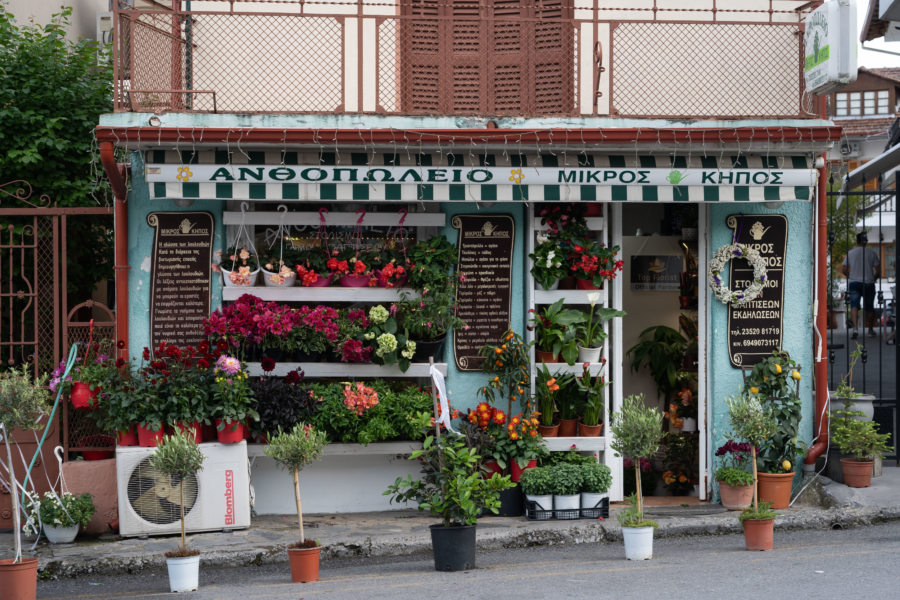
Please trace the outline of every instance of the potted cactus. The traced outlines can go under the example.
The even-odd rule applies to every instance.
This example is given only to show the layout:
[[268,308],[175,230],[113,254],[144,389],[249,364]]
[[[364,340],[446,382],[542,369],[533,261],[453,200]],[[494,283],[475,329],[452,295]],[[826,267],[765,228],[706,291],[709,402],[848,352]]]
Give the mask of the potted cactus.
[[279,430],[278,434],[269,439],[269,443],[265,450],[265,454],[272,459],[282,468],[288,471],[292,476],[299,526],[300,540],[288,547],[292,581],[305,583],[318,580],[320,546],[316,540],[306,540],[304,532],[299,480],[299,471],[308,464],[320,458],[327,442],[325,433],[307,424],[298,423],[288,432]]

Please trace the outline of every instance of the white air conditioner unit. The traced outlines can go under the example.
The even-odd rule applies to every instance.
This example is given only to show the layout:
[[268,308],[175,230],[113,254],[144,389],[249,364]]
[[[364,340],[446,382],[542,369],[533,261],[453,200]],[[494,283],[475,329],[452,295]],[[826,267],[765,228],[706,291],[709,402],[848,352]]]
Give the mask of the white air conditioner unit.
[[148,458],[157,450],[153,448],[119,446],[116,450],[119,526],[121,536],[138,536],[180,533],[179,507],[183,496],[186,531],[194,532],[246,528],[250,526],[250,491],[246,442],[236,444],[204,443],[198,445],[206,458],[196,478],[189,478],[180,483],[174,482],[151,467]]
[[840,147],[840,151],[843,158],[850,158],[859,156],[859,144],[854,142],[843,142]]

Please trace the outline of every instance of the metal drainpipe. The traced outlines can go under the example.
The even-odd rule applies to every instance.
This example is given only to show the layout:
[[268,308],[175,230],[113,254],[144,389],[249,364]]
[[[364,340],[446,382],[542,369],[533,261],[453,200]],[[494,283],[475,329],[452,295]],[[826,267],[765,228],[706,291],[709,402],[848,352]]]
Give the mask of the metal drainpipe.
[[114,194],[115,273],[116,325],[117,337],[125,342],[125,347],[117,351],[117,357],[129,359],[128,332],[129,313],[128,274],[130,268],[128,262],[128,250],[127,187],[125,183],[126,166],[117,164],[115,160],[114,147],[111,142],[100,142],[100,157]]
[[[816,289],[816,328],[819,338],[818,342],[823,344],[822,357],[817,356],[818,345],[815,339],[814,356],[815,363],[814,370],[814,389],[816,397],[814,419],[814,443],[810,448],[804,460],[804,472],[814,472],[816,459],[828,448],[829,434],[827,408],[828,395],[827,376],[827,362],[825,358],[827,351],[827,279],[827,205],[826,184],[827,156],[823,154],[825,164],[819,171],[816,214],[817,221],[816,252],[816,267],[818,274]],[[820,112],[825,119],[827,117],[824,98],[820,98]]]

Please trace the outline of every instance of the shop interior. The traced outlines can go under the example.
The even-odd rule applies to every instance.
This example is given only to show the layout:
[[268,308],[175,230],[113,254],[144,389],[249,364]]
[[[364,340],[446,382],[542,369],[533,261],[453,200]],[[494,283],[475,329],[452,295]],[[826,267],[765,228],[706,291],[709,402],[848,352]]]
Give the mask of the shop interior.
[[[703,419],[698,419],[698,408],[702,412],[698,371],[699,323],[698,288],[702,288],[705,281],[698,276],[698,228],[699,207],[695,204],[667,204],[622,205],[622,255],[626,267],[622,283],[622,307],[628,314],[622,321],[624,361],[623,395],[643,394],[646,403],[664,412],[663,428],[666,433],[659,452],[646,464],[641,464],[644,493],[650,495],[697,495],[701,481],[700,458]],[[626,496],[634,486],[633,472],[626,463],[624,470]]]

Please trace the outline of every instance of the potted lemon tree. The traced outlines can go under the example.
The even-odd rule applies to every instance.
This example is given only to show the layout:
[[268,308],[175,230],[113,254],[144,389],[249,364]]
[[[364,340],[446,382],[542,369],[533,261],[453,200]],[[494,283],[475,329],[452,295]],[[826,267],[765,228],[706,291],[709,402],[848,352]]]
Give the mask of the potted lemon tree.
[[[476,532],[477,520],[483,509],[497,514],[500,506],[500,492],[513,486],[509,476],[493,473],[490,478],[484,478],[480,469],[481,459],[476,449],[468,445],[465,437],[451,433],[439,437],[436,432],[425,437],[422,449],[413,451],[409,459],[421,462],[422,476],[418,479],[398,477],[383,494],[391,496],[390,502],[417,502],[419,511],[428,511],[434,516],[440,518],[441,523],[430,526],[435,567],[439,571],[454,571],[467,570],[475,567]],[[415,420],[425,430],[430,429],[431,414],[422,412]]]
[[764,408],[756,396],[746,394],[727,400],[731,427],[736,435],[747,442],[750,448],[753,482],[753,497],[752,506],[743,510],[739,517],[744,529],[745,543],[748,550],[771,550],[773,546],[774,519],[777,515],[772,509],[771,502],[760,502],[758,490],[758,471],[756,449],[762,442],[776,433],[778,425],[775,414],[771,408]]
[[9,483],[13,525],[14,558],[0,559],[0,590],[11,597],[32,599],[36,597],[37,573],[38,559],[34,557],[23,557],[22,552],[20,514],[20,508],[18,500],[18,485],[16,481],[9,438],[15,429],[36,430],[40,429],[40,419],[49,407],[49,392],[44,388],[47,381],[46,375],[35,380],[29,373],[25,365],[18,369],[0,372],[0,432],[2,432],[5,445],[5,466]]
[[292,582],[305,582],[318,581],[320,546],[316,540],[306,540],[304,532],[302,510],[299,482],[299,471],[308,464],[320,458],[327,441],[325,432],[316,430],[311,424],[297,423],[289,432],[279,431],[275,436],[270,438],[264,453],[292,475],[299,527],[300,540],[287,548],[291,570]]
[[200,552],[196,549],[187,547],[185,539],[184,514],[184,491],[186,486],[190,486],[189,480],[196,477],[196,473],[201,470],[205,457],[197,445],[193,429],[176,429],[172,435],[166,435],[158,442],[156,450],[149,460],[152,468],[170,478],[172,485],[179,490],[179,513],[181,528],[180,546],[174,550],[165,552],[171,592],[191,591],[198,589]]
[[632,506],[619,514],[619,520],[622,527],[626,558],[630,560],[644,560],[652,558],[653,533],[657,523],[644,518],[641,485],[640,459],[648,458],[657,452],[662,434],[662,414],[657,408],[645,406],[643,394],[629,396],[623,399],[620,409],[612,415],[610,430],[613,436],[610,445],[618,454],[632,459],[635,467],[636,494],[631,498]]

